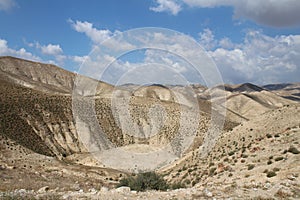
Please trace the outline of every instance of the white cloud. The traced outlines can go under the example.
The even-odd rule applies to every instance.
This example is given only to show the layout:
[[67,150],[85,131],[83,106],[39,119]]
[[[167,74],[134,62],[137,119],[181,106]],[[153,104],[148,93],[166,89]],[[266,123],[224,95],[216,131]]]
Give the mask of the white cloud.
[[5,11],[9,10],[15,6],[16,6],[16,4],[14,0],[0,0],[0,10],[4,10]]
[[150,7],[150,11],[151,10],[155,12],[168,12],[172,14],[173,15],[177,15],[181,10],[182,9],[180,5],[173,0],[156,0],[156,2],[157,6],[155,7]]
[[51,60],[46,62],[53,64],[60,65],[64,65],[64,62],[66,58],[67,60],[67,56],[64,55],[63,50],[60,46],[59,44],[55,44],[41,45],[41,44],[37,42],[33,43],[29,43],[25,41],[25,45],[26,44],[30,47],[36,47],[41,53],[45,55],[52,56],[55,58],[55,61]]
[[217,7],[222,6],[230,6],[234,8],[234,18],[242,18],[249,19],[257,23],[277,27],[284,27],[296,25],[300,25],[300,0],[262,0],[264,1],[258,0],[183,0],[184,3],[192,7],[209,8]]
[[[226,45],[224,45],[224,41],[219,41],[220,46],[214,50],[208,52],[214,59],[218,67],[219,67],[226,82],[236,83],[239,82],[252,82],[262,84],[273,82],[295,82],[299,81],[300,69],[300,35],[290,35],[286,36],[284,35],[273,37],[268,36],[258,31],[249,31],[246,35],[243,43],[239,44],[234,44],[228,39],[226,39]],[[228,47],[227,44],[231,44]]]
[[93,24],[85,21],[84,22],[78,21],[75,22],[71,20],[69,20],[72,26],[77,32],[84,33],[95,43],[99,43],[98,44],[106,40],[112,36],[114,34],[109,30],[105,29],[101,30],[99,30],[93,27]]
[[146,49],[144,63],[158,63],[162,65],[164,65],[173,69],[174,72],[181,73],[187,72],[188,68],[188,64],[184,60],[180,58],[175,55],[168,53],[170,52],[165,52],[161,50],[152,49],[148,49],[147,51]]
[[49,44],[45,46],[46,45],[44,45],[40,47],[43,54],[56,56],[62,54],[63,52],[63,51],[60,46],[61,45],[57,45]]
[[[300,35],[284,35],[273,37],[268,36],[259,31],[248,31],[242,43],[234,43],[227,37],[217,40],[210,29],[206,29],[201,33],[199,33],[201,44],[205,46],[208,50],[208,54],[212,57],[219,68],[225,81],[229,83],[251,82],[259,84],[278,82],[288,82],[299,81],[300,69]],[[168,34],[163,31],[155,31],[145,33],[136,31],[133,38],[128,40],[126,45],[129,49],[136,45],[136,48],[142,47],[147,49],[144,61],[139,63],[121,62],[118,60],[113,64],[113,68],[107,71],[107,81],[116,82],[119,76],[134,67],[148,63],[157,63],[171,67],[176,73],[184,75],[191,82],[200,80],[197,71],[190,71],[188,64],[183,60],[177,59],[182,57],[192,64],[201,58],[201,64],[196,66],[201,66],[201,77],[208,79],[206,76],[214,76],[209,69],[209,61],[205,57],[205,53],[197,51],[198,45],[193,45],[188,37],[180,34]],[[119,37],[114,37],[113,43],[107,43],[106,47],[114,54],[104,54],[100,56],[94,55],[91,57],[73,57],[73,61],[82,63],[83,59],[90,66],[92,70],[84,71],[84,74],[97,78],[102,69],[113,61],[117,57],[120,50],[114,48],[121,46],[125,42],[121,39],[131,35],[130,33],[125,33]],[[164,50],[167,52],[159,51],[151,51],[152,48]],[[96,43],[94,47],[99,47]]]
[[86,60],[90,58],[87,56],[73,56],[72,59],[73,61],[79,64],[81,64]]
[[33,60],[36,61],[40,61],[41,59],[39,57],[35,56],[31,53],[26,50],[27,49],[22,48],[18,50],[13,49],[8,47],[7,41],[3,39],[0,39],[0,55],[3,56],[14,56],[19,57],[25,59]]
[[214,38],[214,35],[210,29],[206,28],[207,29],[204,29],[202,33],[199,33],[200,39],[200,41],[199,41],[202,46],[207,50],[213,49],[216,45],[216,42]]
[[233,44],[231,40],[227,37],[224,38],[219,41],[219,46],[223,48],[229,49],[234,48],[235,45]]

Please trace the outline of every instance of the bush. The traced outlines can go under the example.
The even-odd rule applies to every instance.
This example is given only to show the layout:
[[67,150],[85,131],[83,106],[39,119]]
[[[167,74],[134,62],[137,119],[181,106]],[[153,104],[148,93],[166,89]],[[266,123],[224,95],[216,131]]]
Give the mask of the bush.
[[280,156],[281,157],[277,157],[276,156],[275,161],[279,161],[284,159],[284,158]]
[[275,168],[277,167],[273,168],[273,171],[276,172],[280,171],[280,168]]
[[267,177],[269,178],[273,177],[277,175],[276,172],[272,171],[268,171],[270,172],[267,172]]
[[166,181],[159,175],[154,172],[147,172],[145,173],[141,173],[139,174],[135,177],[129,177],[121,179],[119,185],[118,183],[117,187],[126,186],[131,188],[131,190],[139,191],[152,190],[167,190],[169,187]]
[[255,166],[254,164],[249,164],[248,166],[248,170],[252,170]]
[[289,147],[288,152],[295,154],[299,154],[300,152],[296,147],[292,146],[290,146],[290,149]]
[[185,188],[186,187],[183,183],[179,182],[172,184],[170,188],[174,190],[176,189]]
[[273,163],[271,160],[268,160],[267,164],[270,165]]

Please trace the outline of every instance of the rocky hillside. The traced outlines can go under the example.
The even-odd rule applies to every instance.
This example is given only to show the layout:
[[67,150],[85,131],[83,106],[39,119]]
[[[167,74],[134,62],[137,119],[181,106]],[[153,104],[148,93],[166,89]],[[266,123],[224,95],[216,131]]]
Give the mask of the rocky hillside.
[[[11,57],[0,57],[0,179],[4,184],[0,184],[0,190],[7,191],[24,188],[26,193],[37,195],[36,191],[40,188],[41,197],[50,191],[54,195],[61,197],[68,191],[70,198],[90,197],[95,196],[135,199],[139,197],[170,199],[198,199],[234,197],[238,199],[244,197],[251,198],[255,197],[263,199],[271,197],[299,199],[300,187],[299,174],[300,158],[299,95],[300,91],[299,84],[266,85],[261,87],[249,83],[238,85],[228,85],[209,88],[200,85],[182,86],[165,86],[156,84],[145,86],[131,85],[113,86],[103,82],[84,78],[97,84],[95,95],[85,95],[83,91],[76,91],[79,98],[72,99],[76,75],[53,65],[38,63]],[[127,190],[121,191],[109,190],[127,173],[109,168],[90,154],[91,147],[86,145],[77,128],[82,129],[91,142],[93,148],[100,150],[114,148],[133,151],[141,153],[141,148],[146,146],[151,150],[159,149],[181,138],[177,136],[179,130],[185,135],[195,134],[195,138],[188,149],[178,150],[178,159],[172,164],[157,170],[168,182],[187,189],[182,189],[163,193],[151,192],[138,194]],[[225,125],[211,153],[206,157],[202,157],[199,147],[203,144],[208,130],[211,128],[211,116],[225,117]],[[218,112],[219,107],[226,108],[226,116]],[[105,140],[99,133],[99,128],[104,132]],[[226,99],[225,103],[220,103],[224,95]],[[182,118],[183,111],[189,114]],[[193,107],[195,99],[198,108]],[[91,110],[90,105],[94,105],[95,110]],[[77,109],[74,117],[74,105]],[[85,101],[78,101],[81,97]]]
[[[0,60],[1,71],[0,78],[1,83],[0,87],[2,94],[0,101],[1,107],[1,135],[11,139],[27,148],[44,155],[54,156],[60,159],[68,159],[69,155],[71,160],[84,164],[81,159],[75,159],[74,155],[87,153],[87,149],[82,143],[76,130],[76,124],[73,117],[72,108],[72,99],[71,95],[75,75],[52,65],[37,63],[10,57],[2,57]],[[112,145],[119,147],[134,144],[150,144],[158,147],[166,144],[174,138],[179,126],[180,109],[188,109],[190,97],[183,94],[183,88],[177,89],[176,94],[180,99],[177,103],[175,99],[175,95],[167,88],[160,86],[154,86],[140,87],[136,90],[132,91],[124,88],[116,88],[113,92],[113,87],[103,82],[99,82],[94,99],[97,120]],[[202,101],[199,119],[200,121],[196,134],[200,141],[208,127],[210,114],[209,103]],[[112,108],[111,102],[111,97],[117,93],[116,100],[122,102],[125,96],[130,98],[129,109],[132,120],[130,123],[124,119],[122,112],[126,112],[129,110],[122,110],[126,105]],[[148,112],[152,109],[163,109],[166,115],[165,122],[161,127],[158,125],[162,119],[156,117],[149,119]],[[91,132],[95,127],[90,127],[89,136],[96,138],[97,133]],[[228,120],[225,126],[229,129],[236,125]],[[102,143],[94,138],[95,145],[101,147]],[[154,108],[153,105],[159,105],[160,108]],[[83,107],[80,112],[88,110]],[[136,136],[133,137],[131,132],[135,132]],[[198,123],[196,118],[193,123]],[[114,117],[114,113],[120,113]],[[82,112],[80,116],[85,116]],[[153,119],[158,121],[149,121]],[[133,125],[128,127],[129,123]]]

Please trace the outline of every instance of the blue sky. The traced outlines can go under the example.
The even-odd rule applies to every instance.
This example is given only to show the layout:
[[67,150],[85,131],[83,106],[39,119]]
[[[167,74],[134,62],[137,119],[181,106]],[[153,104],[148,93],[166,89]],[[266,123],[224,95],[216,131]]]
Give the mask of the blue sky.
[[[175,30],[191,37],[204,47],[210,57],[214,60],[225,83],[233,83],[252,82],[258,84],[286,82],[300,82],[300,0],[284,0],[280,1],[268,0],[263,1],[257,0],[112,0],[70,1],[49,0],[40,1],[0,0],[0,56],[9,55],[37,61],[56,64],[70,71],[78,71],[82,62],[87,58],[92,49],[106,39],[134,28],[149,27],[160,27]],[[125,57],[120,64],[129,68],[137,64],[132,62],[134,55],[130,55],[127,62]],[[174,61],[168,65],[178,66],[178,62]]]

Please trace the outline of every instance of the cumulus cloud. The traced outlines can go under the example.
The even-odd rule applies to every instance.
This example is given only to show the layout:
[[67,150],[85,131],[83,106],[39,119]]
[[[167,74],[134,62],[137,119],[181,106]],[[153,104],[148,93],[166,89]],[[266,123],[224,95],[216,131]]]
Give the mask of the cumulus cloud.
[[[29,47],[35,47],[40,50],[42,54],[50,56],[53,56],[55,58],[56,62],[54,61],[48,61],[49,63],[58,65],[62,65],[64,64],[64,60],[68,57],[64,55],[63,50],[60,46],[59,44],[55,44],[41,45],[41,44],[37,42],[33,43],[28,43],[26,42]],[[59,63],[56,63],[57,62]]]
[[218,42],[219,46],[213,50],[208,52],[213,58],[222,73],[225,82],[235,83],[242,82],[252,82],[262,84],[276,82],[295,82],[299,81],[300,69],[300,35],[283,35],[272,37],[266,35],[259,31],[252,30],[247,32],[244,39],[244,42],[240,44],[233,44],[228,38],[218,41],[213,42]]
[[173,15],[177,15],[181,10],[182,9],[180,5],[173,0],[156,0],[156,2],[157,6],[153,7],[150,7],[150,11],[151,10],[155,12],[168,12],[172,14]]
[[[292,26],[300,24],[300,0],[263,0],[265,1],[257,0],[182,0],[181,3],[192,7],[207,8],[211,8],[223,6],[234,7],[234,13],[233,17],[236,19],[248,19],[260,24],[276,27],[285,27]],[[170,12],[175,15],[182,10],[182,6],[175,2],[170,0],[157,0],[158,6],[150,9],[157,12]]]
[[82,22],[83,21],[77,21],[69,20],[69,22],[71,25],[77,32],[84,33],[95,43],[100,43],[111,37],[113,34],[110,30],[104,29],[103,30],[99,30],[94,27],[93,28],[93,24],[86,21]]
[[31,53],[26,50],[27,49],[21,48],[17,50],[13,49],[9,47],[6,40],[2,39],[0,39],[0,55],[3,56],[13,56],[20,57],[20,58],[32,60],[38,61],[42,60],[39,57],[35,56]]
[[40,47],[43,54],[50,55],[55,55],[53,56],[59,55],[63,53],[63,51],[60,46],[61,45],[57,45],[49,44],[48,45],[44,45]]
[[16,6],[16,4],[14,0],[0,0],[0,10],[4,10],[5,11],[9,10],[15,6]]
[[[279,82],[294,82],[299,81],[300,67],[300,35],[281,35],[273,37],[266,35],[262,31],[251,30],[246,33],[243,42],[239,43],[234,43],[228,38],[216,39],[212,30],[208,29],[204,29],[199,35],[199,42],[208,50],[208,54],[213,58],[218,67],[225,82],[230,83],[252,82],[257,84],[261,84]],[[206,75],[211,75],[208,67],[213,65],[208,65],[209,61],[205,57],[205,52],[202,53],[197,50],[198,45],[193,46],[187,37],[180,34],[167,34],[162,31],[150,31],[146,34],[142,32],[129,40],[125,46],[138,48],[141,46],[148,49],[145,53],[145,57],[143,61],[139,60],[138,63],[130,63],[125,60],[119,61],[117,57],[120,49],[114,50],[115,47],[122,46],[123,40],[117,40],[126,37],[126,33],[107,43],[105,47],[112,49],[113,54],[102,55],[101,57],[94,55],[92,60],[90,57],[73,57],[73,61],[80,63],[84,61],[97,71],[88,71],[83,74],[89,75],[95,78],[99,77],[99,70],[108,65],[116,59],[112,68],[107,70],[107,76],[107,81],[114,83],[122,74],[138,65],[143,65],[149,63],[157,63],[171,67],[177,73],[186,77],[192,82],[199,80],[198,71],[191,71],[188,64],[183,60],[177,58],[184,58],[190,63],[196,62],[201,57],[202,64],[196,66],[201,66],[201,77],[207,79]],[[158,51],[154,51],[150,49],[158,49]]]
[[199,33],[200,39],[199,41],[202,46],[207,50],[213,49],[216,45],[216,42],[214,38],[214,35],[210,29],[207,28],[202,31],[204,32]]

